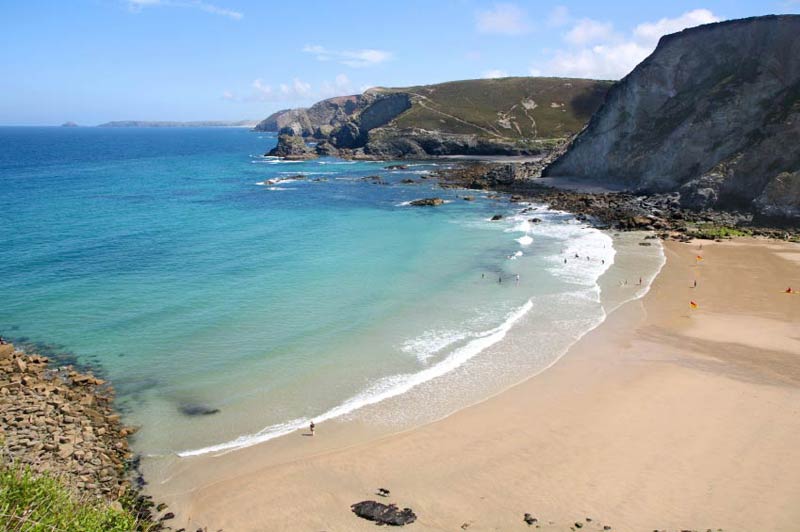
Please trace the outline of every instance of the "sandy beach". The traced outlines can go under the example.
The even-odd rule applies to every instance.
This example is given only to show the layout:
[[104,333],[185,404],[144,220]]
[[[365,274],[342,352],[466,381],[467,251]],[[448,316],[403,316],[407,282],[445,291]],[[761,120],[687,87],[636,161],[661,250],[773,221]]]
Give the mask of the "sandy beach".
[[[175,528],[239,531],[339,531],[372,530],[374,525],[351,514],[350,505],[368,498],[412,508],[419,517],[411,530],[530,530],[522,515],[536,516],[541,530],[569,530],[578,521],[584,530],[657,530],[800,531],[800,301],[800,296],[782,293],[788,285],[800,290],[800,245],[740,239],[723,243],[665,243],[666,264],[645,298],[625,304],[579,342],[552,368],[490,399],[431,424],[404,433],[351,445],[362,429],[354,425],[347,440],[327,433],[323,423],[313,438],[298,434],[223,456],[184,459],[167,480],[149,488],[176,513]],[[387,500],[374,495],[378,487],[392,490]]]

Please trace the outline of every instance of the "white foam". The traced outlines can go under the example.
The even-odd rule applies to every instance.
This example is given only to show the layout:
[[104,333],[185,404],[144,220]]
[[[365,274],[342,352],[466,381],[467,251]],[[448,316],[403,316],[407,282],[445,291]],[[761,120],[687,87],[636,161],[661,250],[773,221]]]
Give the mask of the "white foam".
[[287,422],[269,426],[254,434],[244,435],[230,441],[198,449],[182,451],[176,454],[181,457],[195,456],[212,453],[227,452],[252,446],[305,428],[312,419],[317,423],[344,416],[364,407],[401,395],[422,384],[444,375],[459,367],[489,347],[502,340],[508,332],[533,306],[533,302],[529,299],[525,304],[508,314],[503,322],[498,327],[474,334],[475,338],[455,350],[444,359],[436,364],[416,373],[395,375],[381,379],[376,384],[320,415],[312,418],[300,418]]
[[461,341],[469,337],[474,336],[472,332],[465,331],[443,330],[438,330],[434,331],[427,331],[420,336],[407,341],[402,345],[401,350],[408,354],[414,355],[421,363],[425,363],[432,357],[454,343]]
[[533,239],[530,235],[525,235],[521,237],[516,239],[515,240],[522,246],[528,246],[533,243]]

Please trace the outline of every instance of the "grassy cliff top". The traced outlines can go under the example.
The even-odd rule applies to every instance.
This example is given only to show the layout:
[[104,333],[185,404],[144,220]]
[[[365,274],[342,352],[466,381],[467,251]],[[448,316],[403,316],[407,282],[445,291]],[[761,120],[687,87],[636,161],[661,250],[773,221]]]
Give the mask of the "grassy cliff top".
[[463,134],[475,134],[488,137],[519,139],[551,138],[566,137],[579,132],[587,122],[592,113],[601,105],[607,91],[614,82],[580,79],[529,77],[510,77],[506,78],[456,81],[438,84],[403,88],[376,88],[371,91],[408,93],[412,96],[412,107],[394,119],[392,125],[398,128],[416,128]]

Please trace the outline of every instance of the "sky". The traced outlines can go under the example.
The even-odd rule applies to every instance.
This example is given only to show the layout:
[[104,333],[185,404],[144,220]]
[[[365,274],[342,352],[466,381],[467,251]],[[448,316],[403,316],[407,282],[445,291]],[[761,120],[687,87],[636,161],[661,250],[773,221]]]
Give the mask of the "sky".
[[260,119],[279,109],[309,105],[328,96],[359,93],[372,86],[405,86],[475,78],[531,75],[620,79],[651,52],[662,35],[709,22],[775,13],[800,13],[800,0],[703,0],[659,2],[636,0],[517,1],[439,0],[300,2],[249,0],[0,0],[0,125],[56,125],[69,120],[88,126],[112,120],[223,120]]

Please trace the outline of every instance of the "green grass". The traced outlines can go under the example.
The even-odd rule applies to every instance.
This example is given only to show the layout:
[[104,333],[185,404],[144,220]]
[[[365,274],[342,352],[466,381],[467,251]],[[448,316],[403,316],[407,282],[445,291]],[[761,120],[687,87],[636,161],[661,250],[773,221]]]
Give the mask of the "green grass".
[[125,532],[149,530],[151,526],[139,522],[132,513],[99,499],[78,499],[58,478],[48,475],[38,476],[23,468],[0,465],[0,530],[10,532]]
[[693,238],[714,240],[715,239],[727,239],[737,237],[743,237],[752,235],[749,231],[726,226],[721,226],[710,224],[703,224],[686,233],[687,235]]
[[388,92],[402,92],[415,95],[415,100],[411,108],[392,121],[397,128],[420,128],[454,133],[525,140],[568,137],[580,131],[593,113],[601,104],[612,82],[580,79],[524,77],[456,81],[432,85],[403,88],[377,89]]

